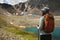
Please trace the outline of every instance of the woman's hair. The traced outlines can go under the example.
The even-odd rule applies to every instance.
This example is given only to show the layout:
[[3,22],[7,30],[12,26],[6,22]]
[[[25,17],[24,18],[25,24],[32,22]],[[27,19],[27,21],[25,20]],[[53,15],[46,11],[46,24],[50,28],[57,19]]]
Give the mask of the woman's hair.
[[42,13],[42,17],[43,16],[47,13]]

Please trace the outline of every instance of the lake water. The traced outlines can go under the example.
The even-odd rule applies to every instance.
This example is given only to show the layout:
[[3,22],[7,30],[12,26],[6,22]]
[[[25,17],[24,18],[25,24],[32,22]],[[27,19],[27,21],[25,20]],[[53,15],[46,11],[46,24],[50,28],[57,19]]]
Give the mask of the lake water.
[[[60,40],[60,27],[55,27],[53,34],[52,32],[53,40]],[[34,27],[30,27],[32,28],[25,28],[24,30],[32,32],[38,33],[38,29]]]

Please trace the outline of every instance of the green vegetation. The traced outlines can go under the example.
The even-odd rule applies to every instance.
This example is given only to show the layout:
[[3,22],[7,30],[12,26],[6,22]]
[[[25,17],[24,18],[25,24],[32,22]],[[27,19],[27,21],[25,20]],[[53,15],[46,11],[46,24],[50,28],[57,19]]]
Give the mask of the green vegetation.
[[29,40],[37,40],[37,38],[36,34],[35,34],[31,32],[26,32],[26,31],[21,29],[21,28],[15,26],[9,23],[8,24],[6,19],[7,18],[5,18],[1,16],[0,19],[0,27],[9,32],[13,33],[17,35],[21,35],[23,38],[27,38]]
[[26,38],[30,40],[37,40],[37,38],[34,33],[30,32],[32,33],[28,32],[27,32],[21,29],[13,27],[7,28],[9,27],[5,27],[6,31],[7,29],[8,31],[13,33],[17,35],[21,35],[21,36]]

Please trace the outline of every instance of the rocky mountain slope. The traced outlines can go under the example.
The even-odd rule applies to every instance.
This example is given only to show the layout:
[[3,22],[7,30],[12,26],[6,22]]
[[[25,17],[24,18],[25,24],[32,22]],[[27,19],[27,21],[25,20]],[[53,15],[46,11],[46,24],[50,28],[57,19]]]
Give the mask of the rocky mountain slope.
[[1,11],[5,11],[8,12],[12,14],[13,13],[15,13],[15,11],[13,7],[11,7],[13,6],[5,3],[1,3],[3,4],[0,4],[0,8],[4,10]]
[[[55,15],[60,15],[59,13],[60,13],[59,9],[60,11],[60,3],[59,5],[60,1],[58,0],[28,0],[28,1],[23,3],[19,3],[15,5],[11,6],[13,5],[5,4],[6,3],[0,4],[0,6],[1,8],[5,10],[3,11],[6,11],[12,14],[14,14],[18,13],[19,16],[22,12],[26,12],[28,13],[26,14],[32,13],[30,14],[36,14],[34,15],[38,14],[39,16],[40,12],[40,9],[44,7],[44,6],[48,6],[49,7],[51,12]],[[37,11],[37,9],[38,9],[38,10]],[[34,12],[35,12],[36,13],[34,13]],[[25,14],[26,13],[24,13],[24,14]]]
[[[20,8],[24,9],[22,10],[25,11],[23,10],[27,11],[25,10],[29,11],[33,10],[35,8],[40,9],[38,10],[40,11],[41,8],[45,7],[43,6],[48,6],[50,8],[50,12],[53,12],[54,15],[60,15],[59,13],[60,13],[59,9],[60,11],[60,0],[29,0],[25,3],[20,3],[15,5],[20,11],[19,7]],[[34,11],[31,13],[33,14]],[[24,5],[25,5],[26,6],[24,6]],[[37,9],[35,9],[35,10],[36,10]],[[37,10],[37,12],[38,12],[38,11]],[[39,14],[40,14],[41,13],[39,13]],[[23,7],[22,7],[22,6],[23,6]]]

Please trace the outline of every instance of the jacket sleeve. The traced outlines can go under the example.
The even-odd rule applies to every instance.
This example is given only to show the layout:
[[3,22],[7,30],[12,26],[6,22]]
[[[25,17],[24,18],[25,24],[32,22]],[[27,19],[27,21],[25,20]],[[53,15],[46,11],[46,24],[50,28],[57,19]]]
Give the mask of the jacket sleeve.
[[43,28],[44,21],[44,17],[41,17],[39,23],[39,29],[42,30]]

